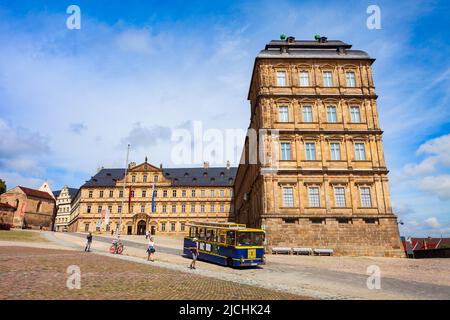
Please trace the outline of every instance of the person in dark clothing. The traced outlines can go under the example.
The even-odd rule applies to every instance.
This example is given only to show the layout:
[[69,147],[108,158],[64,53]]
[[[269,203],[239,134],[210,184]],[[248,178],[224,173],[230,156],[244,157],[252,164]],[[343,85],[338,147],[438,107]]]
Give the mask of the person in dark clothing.
[[191,269],[196,269],[195,266],[198,257],[199,249],[199,243],[197,238],[195,238],[193,239],[194,245],[194,247],[191,247],[192,259],[192,261],[189,267]]
[[90,249],[92,241],[92,233],[90,232],[87,236],[87,243],[85,248],[85,252],[88,251],[86,252],[90,252]]

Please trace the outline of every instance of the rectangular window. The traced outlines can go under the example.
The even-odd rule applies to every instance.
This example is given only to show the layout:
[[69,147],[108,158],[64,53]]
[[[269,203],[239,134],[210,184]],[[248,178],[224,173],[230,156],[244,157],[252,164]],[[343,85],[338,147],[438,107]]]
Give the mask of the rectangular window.
[[122,213],[122,207],[120,204],[118,207],[118,213]]
[[99,197],[102,198],[103,198],[104,192],[102,191],[99,192]]
[[132,176],[132,182],[134,183],[136,179],[136,176]]
[[191,192],[191,196],[194,197],[196,196],[196,191],[194,188]]
[[131,192],[131,196],[132,198],[135,197],[135,192],[133,189]]
[[210,190],[210,197],[214,197],[215,195],[215,194],[214,190]]
[[112,198],[113,198],[113,191],[111,191],[113,190],[109,191],[109,197]]
[[291,160],[291,147],[290,143],[281,143],[281,160]]
[[145,205],[141,205],[141,213],[145,213]]
[[371,200],[370,188],[368,187],[362,187],[360,188],[361,200],[361,206],[364,207],[368,208],[372,207]]
[[181,212],[184,213],[186,212],[186,205],[184,204],[182,204],[181,208]]
[[158,175],[154,175],[154,182],[158,182],[158,178],[159,176]]
[[165,232],[165,223],[161,223],[161,231],[164,232]]
[[87,206],[87,213],[91,213],[91,206]]
[[143,175],[143,182],[147,182],[147,176],[145,175]]
[[93,197],[93,191],[89,191],[88,197],[91,198]]
[[220,198],[221,197],[224,197],[224,191],[222,188],[219,193]]
[[300,74],[300,86],[303,87],[308,87],[309,85],[309,75],[308,71],[301,71]]
[[201,191],[201,197],[205,197],[206,192],[205,191],[203,188]]
[[316,159],[316,154],[315,147],[315,143],[307,143],[305,144],[306,156],[306,160],[311,161],[317,160]]
[[325,219],[321,218],[311,218],[310,221],[313,224],[320,224],[320,225],[325,223]]
[[185,223],[181,223],[180,227],[180,231],[184,232],[185,230]]
[[364,143],[355,143],[355,160],[366,160],[365,149]]
[[101,213],[102,211],[102,206],[98,206],[98,213]]
[[277,86],[283,87],[286,86],[286,72],[284,71],[277,71]]
[[352,220],[349,218],[339,218],[337,219],[339,224],[352,224]]
[[177,197],[177,190],[173,190],[173,197]]
[[332,87],[333,85],[332,76],[332,72],[330,71],[326,71],[322,73],[324,74],[323,75],[324,87]]
[[172,205],[172,213],[176,213],[176,205]]
[[167,190],[163,190],[163,197],[167,197]]
[[162,212],[165,213],[167,212],[167,207],[168,206],[164,205],[162,207]]
[[119,197],[122,198],[123,198],[123,190],[120,190],[119,193]]
[[303,109],[303,121],[308,123],[313,122],[312,106],[304,106]]
[[182,190],[182,197],[186,197],[186,190]]
[[378,224],[378,219],[374,218],[365,218],[364,221],[367,224]]
[[195,211],[195,206],[193,203],[191,206],[191,212],[194,213]]
[[176,225],[174,224],[176,223],[171,223],[171,231],[174,232],[175,232]]
[[201,208],[200,212],[203,213],[205,212],[205,205],[203,204],[201,204]]
[[338,143],[332,143],[331,142],[330,147],[331,160],[341,160],[340,148],[340,144]]
[[317,187],[309,187],[308,190],[309,202],[309,206],[312,207],[320,207],[319,190],[319,188]]
[[111,213],[112,213],[112,206],[108,206],[108,212]]
[[145,198],[146,196],[146,190],[143,190],[142,193],[142,197]]
[[342,208],[346,207],[345,194],[345,188],[343,187],[335,187],[334,189],[335,205],[336,207],[340,207]]
[[222,203],[220,206],[220,209],[219,209],[222,214],[224,211],[225,211],[224,206]]
[[356,86],[355,77],[355,73],[353,72],[346,72],[346,77],[347,87],[354,87]]
[[89,232],[89,224],[85,224],[84,226],[84,230],[85,232]]
[[354,123],[359,123],[361,122],[360,113],[360,108],[357,106],[351,106],[350,110],[351,118],[351,122]]
[[279,122],[287,122],[289,121],[288,108],[287,106],[280,106],[279,109]]
[[214,204],[211,204],[210,207],[210,211],[211,213],[215,212],[215,208]]
[[332,106],[328,106],[327,109],[327,121],[333,123],[337,122],[336,107]]
[[286,187],[284,188],[283,189],[283,206],[286,207],[294,207],[294,201],[293,192],[293,188],[291,187]]

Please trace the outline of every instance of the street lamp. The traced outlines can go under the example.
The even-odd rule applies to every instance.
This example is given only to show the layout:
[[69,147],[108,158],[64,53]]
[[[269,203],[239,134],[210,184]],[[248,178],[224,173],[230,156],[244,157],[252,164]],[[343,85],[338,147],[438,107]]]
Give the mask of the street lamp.
[[125,191],[126,187],[126,182],[128,167],[128,163],[130,148],[130,144],[128,144],[127,149],[126,162],[125,167],[125,171],[123,185],[123,189],[122,195],[123,195],[121,203],[121,208],[119,219],[119,228],[117,234],[117,236],[118,238],[121,233],[122,227],[122,215],[124,208]]

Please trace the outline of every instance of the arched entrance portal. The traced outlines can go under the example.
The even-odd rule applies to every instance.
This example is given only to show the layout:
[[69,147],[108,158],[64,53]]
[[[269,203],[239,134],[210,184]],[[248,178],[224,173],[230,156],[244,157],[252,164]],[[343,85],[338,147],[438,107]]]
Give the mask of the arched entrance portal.
[[146,222],[144,220],[140,220],[137,225],[137,235],[145,235],[146,233]]

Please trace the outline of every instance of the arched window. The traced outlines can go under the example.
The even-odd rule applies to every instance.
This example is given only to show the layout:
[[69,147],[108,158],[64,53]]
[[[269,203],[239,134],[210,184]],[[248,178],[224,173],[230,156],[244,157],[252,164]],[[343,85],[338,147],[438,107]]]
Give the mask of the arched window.
[[41,206],[42,204],[40,200],[37,205],[37,212],[41,212]]

